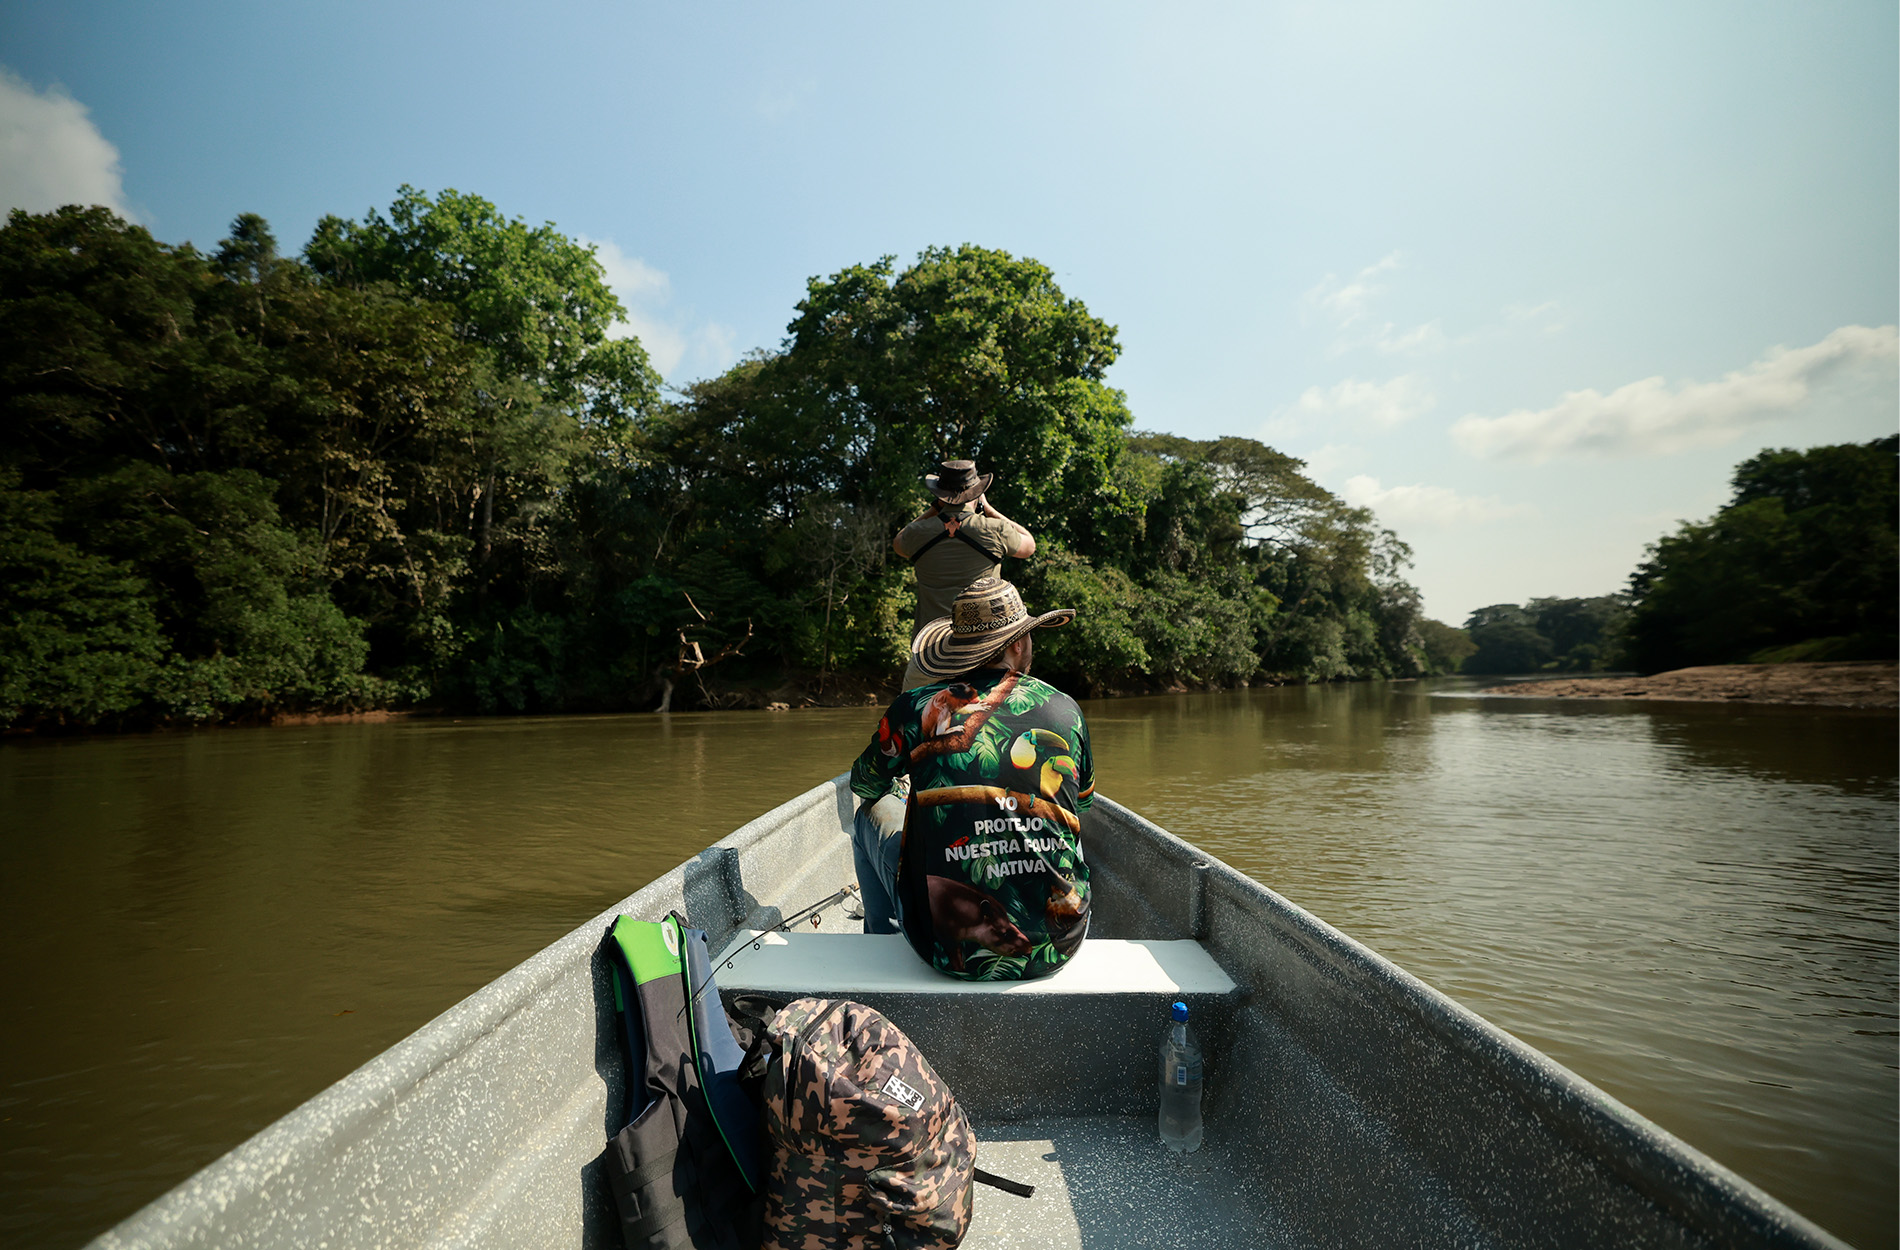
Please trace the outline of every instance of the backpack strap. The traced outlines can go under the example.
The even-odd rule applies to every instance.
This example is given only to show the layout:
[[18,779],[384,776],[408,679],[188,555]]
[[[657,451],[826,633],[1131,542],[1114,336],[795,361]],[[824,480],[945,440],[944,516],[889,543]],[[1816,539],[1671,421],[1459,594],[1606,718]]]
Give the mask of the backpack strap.
[[745,1050],[745,1058],[737,1073],[740,1086],[756,1106],[762,1104],[766,1069],[779,1055],[779,1046],[770,1029],[771,1020],[787,1002],[751,994],[741,994],[727,1001],[726,1009],[736,1041]]
[[1036,1187],[990,1173],[980,1168],[974,1168],[973,1179],[977,1182],[1023,1198],[1032,1198]]

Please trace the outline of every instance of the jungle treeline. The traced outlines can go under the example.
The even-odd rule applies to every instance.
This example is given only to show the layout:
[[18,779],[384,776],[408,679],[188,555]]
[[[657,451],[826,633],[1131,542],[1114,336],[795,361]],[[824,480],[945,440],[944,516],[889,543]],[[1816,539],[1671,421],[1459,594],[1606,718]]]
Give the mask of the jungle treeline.
[[0,716],[6,726],[124,727],[417,705],[488,711],[562,711],[710,706],[895,683],[907,649],[914,599],[889,538],[926,503],[920,478],[939,457],[967,455],[997,474],[991,501],[1035,530],[1038,554],[1004,566],[1033,607],[1076,607],[1077,622],[1038,641],[1037,670],[1081,693],[1268,680],[1409,676],[1451,667],[1442,644],[1460,632],[1422,620],[1403,542],[1302,474],[1303,463],[1247,438],[1200,441],[1138,431],[1123,396],[1103,380],[1119,351],[1115,330],[1059,289],[1046,265],[975,246],[929,249],[904,269],[887,257],[811,281],[779,345],[680,391],[666,391],[637,340],[613,333],[623,314],[590,248],[547,226],[532,228],[473,195],[403,190],[387,212],[323,220],[298,256],[281,255],[266,221],[245,214],[213,252],[162,243],[101,207],[12,214],[0,236]]
[[[1576,599],[1549,598],[1481,607],[1466,620],[1462,636],[1442,643],[1448,666],[1475,673],[1517,673],[1628,668],[1647,673],[1710,664],[1893,659],[1900,648],[1900,435],[1860,443],[1762,451],[1735,467],[1730,502],[1707,521],[1686,523],[1648,547],[1622,594]],[[1426,637],[1446,628],[1426,621]]]

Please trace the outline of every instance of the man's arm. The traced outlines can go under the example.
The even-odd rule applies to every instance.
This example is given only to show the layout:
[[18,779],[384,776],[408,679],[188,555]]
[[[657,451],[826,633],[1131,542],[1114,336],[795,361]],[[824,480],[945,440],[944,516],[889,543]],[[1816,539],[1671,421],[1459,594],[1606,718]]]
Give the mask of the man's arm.
[[940,516],[939,504],[933,502],[914,520],[903,527],[893,539],[892,548],[899,555],[907,560],[911,559],[912,553],[906,550],[904,544],[904,535],[923,522]]
[[1074,733],[1073,754],[1077,767],[1077,813],[1087,811],[1091,805],[1094,794],[1094,783],[1092,757],[1086,725],[1078,708],[1076,715]]
[[881,720],[869,743],[854,762],[849,774],[849,785],[854,794],[867,801],[875,801],[891,791],[908,763],[908,745],[901,729],[893,725],[897,707],[894,703]]
[[979,498],[977,506],[981,514],[1011,526],[1019,533],[1020,539],[1013,548],[1007,551],[1008,555],[1017,558],[1025,558],[1034,554],[1036,547],[1035,539],[1028,529],[1004,516],[988,502],[986,496]]

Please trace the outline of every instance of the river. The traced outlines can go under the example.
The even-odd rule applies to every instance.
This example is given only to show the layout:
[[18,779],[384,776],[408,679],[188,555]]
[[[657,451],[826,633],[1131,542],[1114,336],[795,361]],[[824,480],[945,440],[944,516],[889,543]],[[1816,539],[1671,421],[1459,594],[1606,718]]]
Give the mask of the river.
[[[1896,891],[1896,719],[1888,713],[1473,698],[1454,680],[1262,690],[1089,702],[1099,788],[1280,891],[1866,1250],[1896,1246]],[[399,721],[7,744],[0,752],[0,919],[8,1023],[0,1064],[0,1243],[70,1247],[111,1224],[554,939],[734,827],[846,767],[875,722],[874,709],[563,718]]]

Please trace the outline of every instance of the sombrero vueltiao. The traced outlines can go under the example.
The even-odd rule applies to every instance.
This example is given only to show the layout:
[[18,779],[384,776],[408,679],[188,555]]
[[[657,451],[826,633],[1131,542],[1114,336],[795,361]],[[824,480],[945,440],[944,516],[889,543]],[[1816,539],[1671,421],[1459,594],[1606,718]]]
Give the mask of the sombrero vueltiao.
[[913,659],[919,671],[932,678],[947,678],[966,672],[1033,629],[1065,625],[1077,615],[1073,609],[1057,609],[1033,616],[1028,613],[1014,584],[999,578],[982,578],[968,586],[954,602],[951,616],[937,618],[923,626],[913,640]]

